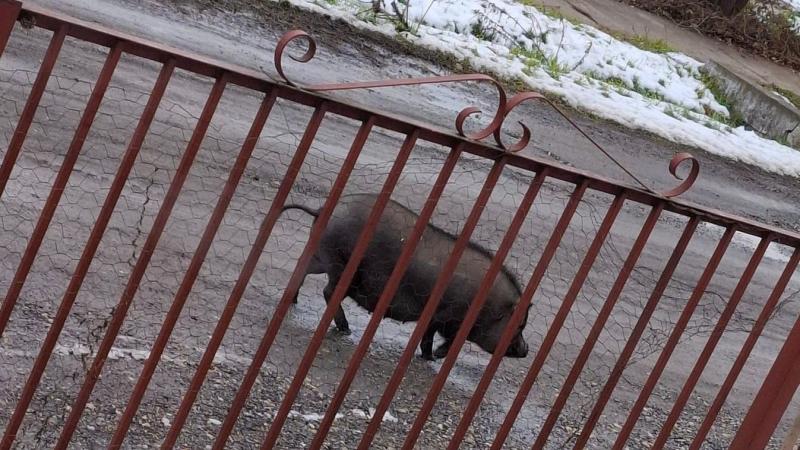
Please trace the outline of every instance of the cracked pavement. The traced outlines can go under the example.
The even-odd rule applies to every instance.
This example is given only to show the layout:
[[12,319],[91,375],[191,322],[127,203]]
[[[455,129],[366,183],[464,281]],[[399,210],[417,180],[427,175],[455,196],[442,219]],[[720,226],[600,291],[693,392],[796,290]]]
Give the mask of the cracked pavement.
[[[18,437],[18,448],[42,448],[53,444],[154,220],[211,85],[210,81],[178,70],[169,86]],[[124,55],[0,345],[0,423],[6,423],[67,284],[158,71],[157,65]],[[104,447],[118,420],[262,97],[232,85],[226,91],[72,443],[75,448]],[[59,7],[128,32],[147,31],[163,41],[250,65],[259,63],[281,33],[292,26],[314,30],[321,48],[315,68],[303,76],[324,79],[366,79],[439,73],[445,69],[382,42],[371,41],[327,20],[278,5],[266,9],[230,1],[209,9],[206,2],[98,1],[92,11],[76,2],[59,2]],[[280,100],[269,119],[126,440],[126,448],[158,446],[166,432],[312,111]],[[0,207],[0,291],[6,291],[105,54],[104,50],[68,38]],[[200,449],[211,443],[306,241],[311,220],[301,213],[288,212],[279,219],[178,444]],[[648,211],[639,205],[626,204],[550,355],[506,446],[527,449],[548,411]],[[666,213],[654,232],[549,441],[551,448],[567,445],[574,436],[621,349],[686,219]],[[250,448],[260,443],[323,311],[323,276],[310,276],[288,315],[229,443],[234,448]],[[609,446],[722,232],[716,227],[701,225],[590,443],[595,449]],[[693,201],[787,227],[798,223],[797,183],[704,154],[701,181],[685,196]],[[629,443],[635,448],[651,442],[753,250],[753,239],[735,238]],[[348,300],[344,305],[353,335],[328,334],[283,431],[280,448],[302,448],[310,442],[324,409],[370,316]],[[772,246],[696,390],[669,446],[681,447],[691,436],[751,325],[786,260],[789,249]],[[415,324],[383,322],[326,442],[332,448],[354,447]],[[536,297],[525,334],[532,352],[537,349],[611,200],[609,196],[591,193],[581,205]],[[800,280],[792,281],[781,308],[769,324],[707,442],[708,448],[724,448],[797,314]],[[41,31],[17,28],[0,63],[0,148],[5,148],[49,37]],[[288,201],[316,207],[323,203],[358,124],[332,115],[325,119]],[[489,358],[476,346],[465,346],[417,446],[437,449],[445,445]],[[547,182],[506,262],[525,284],[568,197],[571,185]],[[408,91],[346,94],[364,103],[425,118],[445,128],[452,120],[454,99],[473,99],[489,108],[492,98],[474,86],[419,88],[415,108],[408,108]],[[530,107],[520,113],[539,138],[530,151],[539,156],[551,154],[568,164],[621,178],[617,170],[597,156],[550,111]],[[613,151],[624,152],[636,173],[655,185],[669,185],[664,163],[676,147],[640,134],[578,116],[579,122]],[[532,360],[504,360],[462,447],[483,448],[490,442]],[[415,359],[389,411],[398,421],[384,421],[375,448],[398,448],[440,364]],[[458,232],[488,171],[488,162],[466,156],[460,161],[432,221],[450,232]],[[496,249],[531,177],[506,169],[473,238],[490,249]],[[392,198],[418,211],[443,163],[446,150],[421,142],[413,153]],[[372,134],[344,192],[374,191],[386,176],[403,137],[378,129]]]

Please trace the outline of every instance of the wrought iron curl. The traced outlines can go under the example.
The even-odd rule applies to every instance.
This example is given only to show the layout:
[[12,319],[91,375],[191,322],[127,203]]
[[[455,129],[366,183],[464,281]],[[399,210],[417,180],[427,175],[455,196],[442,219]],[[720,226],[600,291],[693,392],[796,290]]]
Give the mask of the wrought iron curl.
[[[679,185],[672,189],[661,193],[662,196],[669,198],[677,196],[682,194],[690,189],[699,175],[700,165],[699,161],[691,154],[684,152],[679,152],[674,155],[669,164],[669,171],[672,176],[679,180],[684,180]],[[690,161],[691,163],[690,174],[684,179],[677,174],[677,168],[685,161]]]
[[[283,67],[283,59],[286,54],[295,62],[308,63],[315,57],[317,46],[315,40],[303,30],[292,30],[282,36],[276,45],[274,62],[277,73],[286,84],[306,90],[318,92],[393,87],[464,82],[483,82],[492,84],[498,90],[498,108],[491,122],[479,131],[469,134],[465,130],[465,124],[468,118],[481,113],[480,107],[474,106],[465,107],[456,115],[455,128],[459,135],[478,141],[493,135],[498,147],[509,152],[516,153],[526,148],[530,141],[532,134],[528,126],[518,120],[522,130],[522,137],[515,143],[508,145],[502,141],[502,131],[505,120],[512,111],[522,103],[531,100],[544,101],[557,112],[577,131],[610,160],[647,191],[669,198],[681,195],[692,187],[699,174],[699,163],[695,157],[688,153],[683,152],[675,155],[670,162],[669,170],[673,177],[683,181],[673,189],[660,193],[650,188],[581,128],[555,104],[539,92],[523,92],[515,95],[509,99],[503,86],[496,80],[488,75],[478,74],[467,74],[446,76],[426,77],[330,84],[299,85],[288,78]],[[293,41],[303,41],[306,47],[303,55],[295,56],[285,51]],[[689,177],[683,179],[677,175],[677,168],[686,160],[692,162]]]
[[507,102],[505,110],[503,112],[503,121],[498,128],[495,129],[493,133],[496,142],[499,147],[510,152],[518,152],[525,148],[529,143],[531,136],[531,131],[522,121],[517,121],[523,131],[522,137],[515,143],[509,146],[502,141],[502,128],[507,117],[517,106],[525,101],[533,99],[546,100],[544,96],[537,92],[523,92],[515,95]]
[[[498,108],[491,122],[485,127],[473,133],[466,133],[465,128],[466,119],[482,112],[477,106],[468,106],[460,111],[455,120],[455,128],[459,135],[475,140],[482,140],[493,134],[501,125],[503,121],[503,112],[506,108],[507,95],[502,85],[496,80],[488,75],[478,74],[466,74],[446,76],[426,77],[331,84],[299,85],[288,78],[283,68],[283,58],[285,54],[295,61],[302,63],[308,63],[314,57],[316,50],[316,43],[312,37],[302,30],[293,30],[284,34],[278,42],[275,51],[274,65],[279,75],[287,84],[307,90],[318,92],[393,87],[464,82],[483,82],[492,84],[498,91]],[[287,47],[295,40],[301,40],[306,43],[307,49],[303,55],[296,57],[286,51]]]
[[294,86],[298,86],[286,76],[283,67],[283,56],[287,46],[293,41],[298,40],[305,41],[307,47],[305,53],[299,57],[288,53],[288,56],[295,61],[303,63],[309,62],[315,56],[316,50],[316,43],[314,39],[304,31],[300,30],[293,30],[284,34],[277,43],[275,51],[274,62],[276,70],[285,83]]
[[[690,189],[699,175],[700,163],[692,154],[685,152],[676,153],[669,164],[669,173],[678,180],[684,180],[679,185],[672,189],[659,193],[649,187],[639,179],[590,136],[578,125],[565,114],[558,106],[541,94],[536,92],[524,92],[514,95],[508,102],[502,117],[505,119],[511,111],[522,103],[529,100],[539,100],[545,102],[562,116],[568,123],[588,140],[607,157],[643,187],[647,191],[661,195],[667,198],[679,196]],[[495,130],[494,137],[499,147],[511,152],[517,152],[525,148],[528,144],[532,133],[524,123],[518,122],[523,130],[523,137],[516,143],[509,146],[502,143],[502,125]],[[690,175],[685,180],[677,174],[677,168],[685,161],[691,161]]]

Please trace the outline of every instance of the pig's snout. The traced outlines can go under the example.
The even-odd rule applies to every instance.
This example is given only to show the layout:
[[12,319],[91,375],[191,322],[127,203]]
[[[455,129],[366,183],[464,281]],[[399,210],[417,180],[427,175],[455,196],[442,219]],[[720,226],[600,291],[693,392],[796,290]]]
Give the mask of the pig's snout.
[[521,335],[516,337],[508,348],[506,352],[506,357],[523,358],[527,356],[528,352],[528,346],[524,339]]

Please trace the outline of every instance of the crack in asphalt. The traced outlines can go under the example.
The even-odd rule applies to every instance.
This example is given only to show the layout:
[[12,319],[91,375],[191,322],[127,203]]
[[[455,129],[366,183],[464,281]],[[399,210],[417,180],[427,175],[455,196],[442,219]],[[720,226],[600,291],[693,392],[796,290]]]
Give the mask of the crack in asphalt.
[[136,234],[131,243],[133,250],[131,257],[128,262],[131,267],[133,268],[135,264],[135,260],[137,259],[137,242],[142,235],[144,234],[142,228],[146,209],[151,200],[150,194],[150,190],[156,183],[155,176],[159,169],[157,166],[148,180],[148,184],[145,189],[145,200],[142,204],[138,220],[136,226]]

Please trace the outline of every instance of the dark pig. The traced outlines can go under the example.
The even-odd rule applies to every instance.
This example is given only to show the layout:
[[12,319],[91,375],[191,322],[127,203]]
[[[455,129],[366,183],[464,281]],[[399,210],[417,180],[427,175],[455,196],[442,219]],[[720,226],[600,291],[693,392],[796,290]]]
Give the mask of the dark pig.
[[[395,201],[389,201],[347,292],[347,296],[372,313],[400,255],[406,238],[411,234],[418,217],[415,213]],[[475,296],[493,257],[490,252],[470,242],[463,254],[452,279],[421,342],[422,357],[431,360],[445,357],[471,302]],[[305,274],[328,274],[328,282],[323,292],[325,300],[329,301],[354,248],[377,197],[374,193],[342,196],[322,236],[319,247]],[[417,321],[431,293],[440,272],[454,248],[456,238],[445,231],[428,224],[407,270],[385,316],[402,322]],[[480,314],[467,338],[489,353],[493,353],[521,295],[521,287],[504,266],[496,278]],[[504,356],[520,358],[527,356],[528,348],[522,334],[528,318],[528,311]],[[349,325],[341,305],[333,318],[339,331],[349,334]],[[317,218],[319,211],[300,205],[285,205],[284,210],[299,209]],[[437,331],[446,341],[432,352],[433,338]]]

